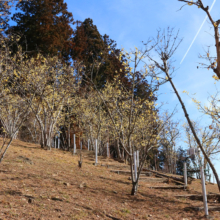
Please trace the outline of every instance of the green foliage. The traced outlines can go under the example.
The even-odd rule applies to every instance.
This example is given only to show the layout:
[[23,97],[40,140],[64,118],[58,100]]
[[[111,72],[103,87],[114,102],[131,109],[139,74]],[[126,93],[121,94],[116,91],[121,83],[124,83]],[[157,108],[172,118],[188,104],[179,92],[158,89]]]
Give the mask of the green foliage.
[[178,158],[176,162],[177,167],[176,171],[177,169],[177,174],[179,175],[183,175],[184,162],[188,163],[187,164],[187,169],[192,169],[191,164],[191,159],[189,159],[187,154],[185,149],[184,151],[182,147],[179,147],[177,151],[177,156]]

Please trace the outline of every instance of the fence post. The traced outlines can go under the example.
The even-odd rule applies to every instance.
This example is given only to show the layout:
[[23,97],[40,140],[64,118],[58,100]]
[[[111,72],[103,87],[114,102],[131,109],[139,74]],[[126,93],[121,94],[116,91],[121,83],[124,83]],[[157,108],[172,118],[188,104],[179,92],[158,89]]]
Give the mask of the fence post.
[[136,157],[136,152],[135,150],[133,154],[135,155],[133,155],[134,159],[134,168],[135,182],[137,179],[137,166],[136,159],[137,155]]
[[58,131],[58,149],[60,149],[60,133]]
[[184,181],[186,187],[187,185],[187,169],[186,162],[184,162]]
[[200,167],[201,179],[202,188],[203,196],[203,201],[204,205],[205,215],[208,216],[208,206],[207,202],[206,189],[205,184],[204,171],[203,166]]
[[82,151],[82,140],[80,143],[80,148]]
[[107,157],[109,157],[109,143],[107,141]]
[[75,134],[73,134],[73,154],[76,154],[76,147],[75,138]]
[[55,145],[55,150],[57,147],[56,141],[57,143],[56,139],[57,139],[55,135],[54,139]]
[[88,152],[89,150],[89,144],[90,140],[88,138]]
[[139,150],[136,151],[137,161],[137,168],[139,168]]
[[98,152],[97,145],[97,138],[95,141],[95,165],[99,164],[98,163],[98,159],[97,152],[98,154],[97,150]]

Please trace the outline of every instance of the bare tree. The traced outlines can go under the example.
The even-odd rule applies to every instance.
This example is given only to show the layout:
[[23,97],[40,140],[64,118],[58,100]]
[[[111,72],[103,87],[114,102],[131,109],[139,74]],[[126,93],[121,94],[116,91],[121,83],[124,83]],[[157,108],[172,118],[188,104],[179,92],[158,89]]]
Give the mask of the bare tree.
[[[137,49],[131,53],[125,52],[128,62],[125,66],[128,71],[130,81],[131,83],[131,89],[127,90],[125,86],[116,77],[113,83],[107,83],[103,90],[98,90],[92,81],[87,78],[87,79],[94,87],[103,104],[111,123],[111,127],[114,131],[120,145],[129,158],[132,183],[132,187],[131,194],[133,195],[137,194],[139,177],[148,154],[151,149],[158,147],[159,136],[158,135],[166,122],[161,120],[154,102],[155,95],[154,93],[159,86],[158,81],[149,75],[148,66],[144,66],[143,70],[138,70],[139,64],[146,58],[148,53],[154,48],[154,44],[150,45],[150,39],[146,46],[145,50],[141,51]],[[149,91],[148,95],[142,98],[135,96],[135,92],[136,86],[141,82],[139,81],[147,77],[148,79],[148,85]],[[134,171],[135,163],[134,155],[136,150],[140,150],[140,161],[137,173]],[[132,69],[128,64],[130,62],[135,66]]]
[[160,134],[160,145],[162,148],[162,149],[165,159],[164,163],[166,163],[166,165],[168,168],[168,172],[173,173],[175,174],[176,172],[177,151],[176,147],[176,143],[180,136],[179,122],[175,122],[170,119],[167,120],[166,118],[168,118],[168,113],[165,113],[165,117],[164,121],[166,121],[167,122],[164,127]]
[[[26,61],[26,69],[31,70],[28,72],[24,72],[20,77],[26,78],[25,79],[24,87],[25,86],[26,95],[21,97],[30,105],[31,109],[35,116],[40,128],[41,132],[41,148],[47,147],[51,148],[51,139],[54,134],[54,129],[58,122],[61,117],[62,110],[64,105],[67,101],[69,96],[68,94],[74,91],[74,82],[73,69],[64,65],[59,61],[57,57],[49,58],[44,57],[39,54],[37,58],[31,58],[31,60]],[[29,103],[29,95],[33,95],[31,94],[35,93],[35,98],[33,102]]]
[[[21,96],[24,96],[26,93],[24,88],[23,81],[20,77],[25,71],[25,64],[23,61],[24,55],[20,49],[17,54],[13,56],[10,55],[11,52],[9,43],[7,38],[2,37],[1,40],[3,46],[1,47],[0,52],[1,59],[0,64],[0,96],[1,100],[0,111],[1,109],[0,118],[3,125],[3,129],[5,130],[6,136],[10,140],[4,141],[1,150],[0,163],[1,163],[11,143],[16,136],[23,123],[27,118],[30,112],[30,104],[26,104],[22,99]],[[28,96],[29,102],[31,104],[35,96],[35,91],[33,94]],[[16,39],[10,39],[16,42]],[[11,35],[10,37],[12,38],[15,36]]]
[[[191,6],[196,6],[205,12],[214,30],[214,35],[216,51],[216,56],[214,57],[210,56],[210,55],[208,51],[205,57],[210,61],[210,65],[207,66],[207,68],[209,68],[213,69],[213,70],[219,80],[220,78],[220,40],[219,29],[220,19],[219,19],[215,21],[212,16],[209,10],[210,7],[204,5],[203,0],[187,1],[189,0],[178,0],[178,1],[187,3],[185,4]],[[182,5],[181,9],[183,7]]]
[[168,81],[171,85],[180,103],[184,113],[187,121],[195,139],[205,158],[209,164],[215,176],[218,186],[220,192],[220,181],[218,175],[214,166],[212,162],[206,153],[198,136],[184,104],[172,80],[172,74],[174,73],[175,69],[172,65],[172,61],[171,59],[173,55],[177,49],[182,40],[178,40],[178,32],[175,36],[173,33],[173,29],[168,28],[166,32],[164,31],[161,36],[160,38],[160,42],[155,49],[156,54],[157,53],[159,61],[155,61],[157,60],[151,56],[147,56],[153,63],[153,64],[160,72],[159,74],[153,73],[151,73],[157,77],[160,75],[161,71],[166,76],[162,79]]
[[[195,129],[201,141],[201,143],[208,157],[212,160],[215,158],[216,154],[220,153],[219,152],[219,142],[220,144],[219,135],[219,131],[218,126],[211,125],[209,126],[203,127],[199,126],[199,123],[193,122],[192,122]],[[191,148],[197,148],[197,143],[188,125],[184,124],[185,131],[186,135],[186,138],[184,142]],[[196,170],[197,169],[198,170],[200,165],[203,165],[205,169],[209,166],[207,166],[207,161],[204,157],[204,156],[199,153],[198,154],[197,153],[193,159],[192,157],[192,162]]]

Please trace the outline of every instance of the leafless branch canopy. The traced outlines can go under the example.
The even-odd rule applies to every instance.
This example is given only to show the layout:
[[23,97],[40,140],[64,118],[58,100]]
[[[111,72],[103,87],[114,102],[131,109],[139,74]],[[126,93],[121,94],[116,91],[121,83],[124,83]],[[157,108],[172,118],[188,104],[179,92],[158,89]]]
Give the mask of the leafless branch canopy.
[[[220,46],[219,37],[220,37],[219,33],[219,29],[220,19],[219,19],[215,21],[214,20],[210,13],[209,8],[209,6],[204,6],[203,2],[202,0],[198,0],[194,2],[195,1],[182,0],[178,0],[178,1],[186,3],[188,5],[194,5],[201,9],[205,12],[208,17],[210,22],[211,22],[212,26],[214,29],[215,44],[216,50],[216,55],[215,62],[214,62],[216,65],[211,67],[216,75],[220,80]],[[183,6],[179,9],[181,10]],[[212,61],[211,65],[213,63]],[[210,67],[206,67],[209,68],[211,68]]]

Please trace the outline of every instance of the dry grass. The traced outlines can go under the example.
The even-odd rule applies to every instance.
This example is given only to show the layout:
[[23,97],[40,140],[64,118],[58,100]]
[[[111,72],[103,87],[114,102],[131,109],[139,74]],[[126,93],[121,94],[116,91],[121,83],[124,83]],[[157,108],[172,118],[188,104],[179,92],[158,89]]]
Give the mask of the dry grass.
[[[16,219],[23,220],[35,219],[39,220],[60,219],[68,220],[75,219],[176,219],[205,219],[203,211],[186,211],[186,207],[203,205],[202,201],[193,201],[183,198],[175,198],[175,195],[184,194],[188,194],[194,191],[199,191],[201,187],[200,183],[196,180],[190,187],[191,191],[175,190],[154,190],[147,187],[151,186],[146,182],[141,182],[137,196],[131,196],[131,183],[128,179],[128,176],[111,173],[107,167],[93,165],[94,161],[94,157],[93,152],[84,151],[83,165],[82,169],[77,168],[79,156],[74,156],[69,152],[65,152],[57,150],[47,151],[43,150],[37,145],[26,143],[19,141],[14,141],[0,167],[0,219]],[[126,169],[126,165],[100,157],[99,162],[103,164],[108,164],[117,169]],[[213,219],[220,219],[220,212],[209,212]],[[218,187],[211,185],[207,186],[208,191],[215,191]],[[151,185],[163,185],[163,183],[151,183]],[[24,159],[29,158],[29,160]]]

